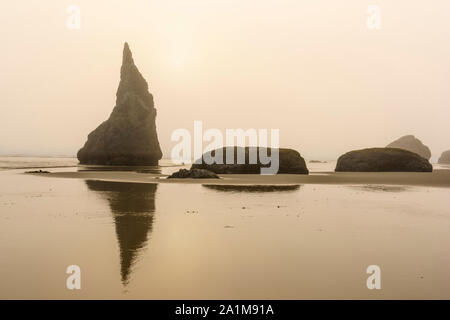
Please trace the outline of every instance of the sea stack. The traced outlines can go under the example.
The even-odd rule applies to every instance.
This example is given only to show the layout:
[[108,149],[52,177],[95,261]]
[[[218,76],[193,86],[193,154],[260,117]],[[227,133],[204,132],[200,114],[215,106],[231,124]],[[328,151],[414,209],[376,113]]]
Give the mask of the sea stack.
[[429,161],[417,154],[403,149],[395,148],[367,148],[369,149],[356,150],[348,152],[338,158],[335,170],[337,172],[432,172],[433,168]]
[[412,135],[406,135],[394,141],[385,147],[390,148],[398,148],[410,151],[420,155],[422,157],[428,160],[431,158],[431,154],[430,149],[414,136]]
[[152,95],[148,90],[148,85],[134,63],[132,54],[127,43],[124,44],[123,55],[120,77],[120,81],[116,95],[116,104],[109,118],[88,135],[88,139],[84,146],[78,151],[77,157],[81,164],[104,165],[157,165],[162,155],[157,135],[155,122],[156,112]]
[[444,151],[441,155],[438,161],[439,164],[450,164],[450,150],[446,150],[448,151]]

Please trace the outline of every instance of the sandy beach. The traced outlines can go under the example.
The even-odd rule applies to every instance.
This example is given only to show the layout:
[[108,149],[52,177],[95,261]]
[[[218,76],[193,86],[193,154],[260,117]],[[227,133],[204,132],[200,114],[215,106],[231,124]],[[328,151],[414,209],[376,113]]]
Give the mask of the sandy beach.
[[220,175],[221,179],[166,179],[167,175],[161,174],[143,173],[132,171],[95,171],[57,172],[45,174],[36,174],[45,177],[68,178],[74,178],[90,180],[115,181],[122,182],[174,184],[181,183],[197,184],[242,185],[276,185],[309,184],[370,184],[393,185],[420,186],[437,187],[446,188],[450,187],[450,170],[437,169],[430,173],[410,173],[392,172],[370,173],[353,173],[318,172],[308,175],[285,174],[273,175],[243,174],[228,174]]
[[[59,163],[45,159],[32,160],[29,167],[47,166],[40,169],[53,172],[49,174],[24,174],[27,169],[0,170],[0,254],[5,257],[0,263],[1,298],[80,299],[312,299],[385,299],[450,298],[450,288],[448,284],[450,229],[449,172],[441,168],[429,174],[401,173],[335,173],[328,171],[334,164],[316,164],[311,175],[223,175],[222,179],[196,180],[167,180],[166,176],[180,167],[136,168],[131,171],[111,171],[119,168],[74,166],[60,169]],[[72,291],[65,288],[67,265],[78,264],[83,272],[83,290]],[[382,290],[367,290],[367,265],[379,265],[382,271]]]
[[[179,168],[164,167],[142,173],[127,171],[79,171],[87,168],[73,167],[69,168],[42,168],[54,172],[50,174],[23,174],[24,169],[0,170],[0,253],[7,258],[0,261],[1,298],[57,298],[62,299],[85,298],[152,299],[346,299],[359,298],[376,299],[449,298],[450,294],[447,278],[450,265],[448,254],[450,218],[448,190],[449,171],[437,170],[431,174],[340,174],[315,172],[308,176],[298,175],[261,176],[257,175],[225,175],[219,180],[165,180],[166,175]],[[77,264],[83,269],[83,290],[67,291],[65,268],[71,264]],[[366,286],[366,267],[372,264],[380,265],[383,273],[382,290],[368,290]]]

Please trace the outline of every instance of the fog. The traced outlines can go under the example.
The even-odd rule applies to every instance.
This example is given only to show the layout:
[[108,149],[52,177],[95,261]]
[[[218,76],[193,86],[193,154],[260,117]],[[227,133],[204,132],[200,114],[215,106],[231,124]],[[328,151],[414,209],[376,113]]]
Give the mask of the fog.
[[[450,2],[444,0],[428,1],[375,1],[381,9],[381,30],[372,30],[367,27],[367,6],[375,3],[358,0],[349,1],[233,1],[172,1],[92,1],[30,0],[28,1],[1,1],[0,8],[2,50],[0,54],[0,154],[74,155],[86,140],[88,134],[107,118],[114,106],[119,77],[123,42],[129,43],[137,66],[148,82],[155,101],[158,134],[164,157],[170,157],[170,150],[177,143],[170,140],[171,133],[178,128],[193,130],[194,120],[202,120],[204,128],[280,129],[280,146],[295,148],[307,159],[332,159],[349,150],[367,147],[384,146],[403,135],[413,134],[431,149],[434,162],[444,150],[450,149],[450,90]],[[70,29],[65,25],[69,15],[66,10],[73,3],[81,8],[81,29]]]

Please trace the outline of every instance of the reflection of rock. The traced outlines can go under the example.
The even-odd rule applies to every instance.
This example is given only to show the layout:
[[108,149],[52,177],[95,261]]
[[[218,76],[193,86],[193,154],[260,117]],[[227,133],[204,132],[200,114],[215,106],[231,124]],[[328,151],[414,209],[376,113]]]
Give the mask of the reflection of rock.
[[156,113],[152,94],[148,92],[148,84],[136,67],[133,60],[132,55],[127,43],[125,42],[119,86],[116,95],[116,104],[108,120],[99,125],[96,129],[89,134],[87,142],[79,151],[77,156],[81,164],[106,165],[158,165],[158,161],[162,156],[157,136],[155,121]]
[[[261,174],[261,167],[270,167],[270,163],[266,165],[261,163],[259,153],[260,149],[264,150],[263,155],[267,154],[265,149],[269,149],[267,153],[270,157],[271,148],[249,147],[224,147],[220,149],[213,150],[202,155],[201,164],[199,158],[192,166],[192,168],[205,169],[209,170],[218,174]],[[309,173],[305,161],[297,151],[290,149],[279,149],[279,168],[278,173],[307,174]],[[222,151],[222,164],[214,163],[208,165],[205,161],[206,158],[213,158],[218,151]],[[234,152],[234,159],[231,164],[226,164],[226,158],[227,152]],[[245,155],[244,164],[238,164],[237,157],[238,152],[242,152]],[[251,164],[249,159],[250,151],[255,153],[257,156],[257,160],[255,164]]]
[[178,171],[169,176],[168,179],[175,178],[182,178],[205,179],[210,178],[215,179],[219,179],[219,178],[215,173],[205,169],[198,169],[192,168],[189,170],[185,169],[181,169]]
[[446,151],[444,151],[441,155],[438,161],[439,164],[450,164],[450,150]]
[[155,196],[157,184],[112,182],[87,180],[86,183],[89,189],[100,193],[102,197],[107,200],[113,215],[120,252],[121,270],[121,277],[124,284],[128,283],[133,264],[138,257],[140,250],[145,247],[148,239],[148,233],[152,231],[153,217],[155,209]]
[[412,135],[406,135],[394,141],[385,147],[390,148],[398,148],[410,151],[415,153],[418,154],[424,158],[428,160],[431,158],[431,153],[429,148],[423,144],[420,140],[416,138]]
[[335,171],[376,172],[432,172],[432,165],[424,158],[415,153],[406,150],[394,148],[371,148],[367,149],[351,151],[339,157]]
[[139,173],[158,174],[161,174],[161,169],[158,167],[154,167],[156,168],[144,169],[139,169],[135,171]]
[[211,189],[219,191],[230,192],[252,192],[256,193],[265,192],[271,192],[292,191],[300,189],[300,185],[239,185],[217,184],[202,184],[202,186]]
[[122,171],[133,172],[144,173],[161,174],[161,168],[157,166],[89,166],[91,165],[86,166],[78,165],[77,170],[77,171],[81,172],[86,171],[95,171],[99,172],[106,171]]

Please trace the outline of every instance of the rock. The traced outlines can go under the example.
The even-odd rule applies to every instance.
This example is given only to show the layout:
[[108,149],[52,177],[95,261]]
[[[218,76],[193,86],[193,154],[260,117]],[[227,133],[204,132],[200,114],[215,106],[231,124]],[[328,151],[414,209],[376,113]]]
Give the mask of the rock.
[[168,179],[174,178],[178,178],[185,179],[183,178],[204,179],[219,179],[219,177],[215,173],[205,169],[198,169],[192,168],[189,170],[185,169],[181,169],[178,171],[169,176]]
[[[222,165],[217,163],[209,164],[205,163],[205,156],[214,156],[219,149],[208,152],[202,155],[202,159],[198,159],[192,166],[192,168],[205,169],[209,170],[218,174],[260,174],[263,167],[270,167],[270,164],[265,165],[260,162],[259,151],[260,147],[245,147],[245,151],[243,147],[223,147],[222,149],[223,159]],[[297,151],[290,149],[280,148],[282,149],[278,149],[279,155],[279,169],[277,173],[304,174],[309,174],[305,161]],[[228,151],[232,151],[232,148],[234,148],[234,160],[233,164],[226,164],[226,155]],[[245,164],[237,164],[237,157],[238,149],[245,154]],[[249,154],[250,150],[255,151],[257,155],[257,160],[255,164],[249,164]],[[263,148],[268,150],[269,156],[272,151],[271,148]]]
[[309,163],[327,163],[327,161],[314,160],[310,160]]
[[39,170],[36,170],[32,171],[27,171],[24,173],[30,174],[43,173],[48,174],[46,173],[51,173],[49,171]]
[[424,158],[428,160],[431,158],[431,153],[429,148],[423,144],[420,140],[416,138],[412,135],[406,135],[394,141],[385,147],[390,148],[398,148],[410,151],[415,153],[418,154]]
[[119,86],[116,95],[116,104],[109,118],[88,135],[88,139],[84,146],[79,151],[77,156],[81,164],[110,165],[158,165],[158,161],[162,156],[155,125],[156,112],[152,95],[148,90],[148,84],[135,65],[128,44],[124,43],[123,56]]
[[395,148],[369,148],[367,149],[351,151],[339,157],[335,171],[364,172],[432,172],[432,166],[427,159],[424,158],[415,153],[403,149]]
[[441,155],[438,161],[439,164],[450,164],[450,150],[446,150],[448,151],[444,151]]

